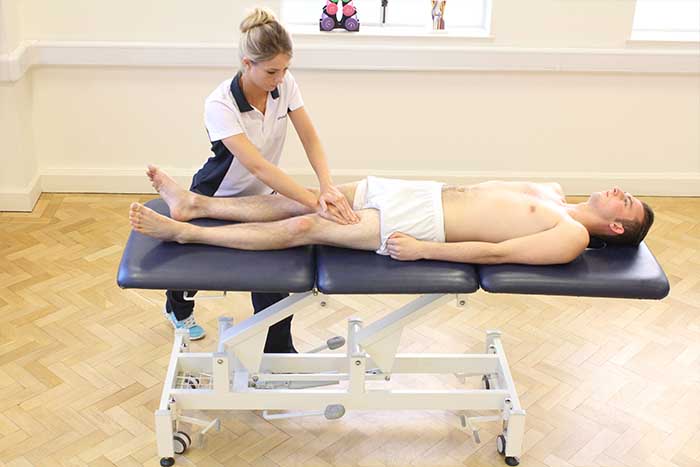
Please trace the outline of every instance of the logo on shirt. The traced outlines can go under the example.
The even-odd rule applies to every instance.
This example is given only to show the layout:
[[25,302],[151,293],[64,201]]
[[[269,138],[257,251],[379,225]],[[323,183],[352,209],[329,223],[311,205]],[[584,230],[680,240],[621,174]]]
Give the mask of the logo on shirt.
[[279,116],[277,118],[278,121],[281,120],[285,118],[287,118],[287,114],[283,114],[285,115]]

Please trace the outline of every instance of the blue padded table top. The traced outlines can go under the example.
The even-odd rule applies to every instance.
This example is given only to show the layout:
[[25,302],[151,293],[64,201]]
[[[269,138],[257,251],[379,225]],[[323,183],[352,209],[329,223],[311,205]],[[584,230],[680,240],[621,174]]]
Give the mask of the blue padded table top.
[[[433,293],[473,293],[480,287],[489,292],[501,293],[558,295],[651,299],[661,299],[669,293],[669,283],[661,267],[643,242],[638,248],[613,246],[587,249],[579,258],[568,264],[551,266],[501,265],[474,265],[434,261],[401,262],[371,252],[323,246],[311,246],[275,251],[246,251],[196,244],[182,245],[172,242],[163,242],[131,231],[118,272],[117,282],[121,288],[274,292],[303,292],[312,290],[315,284],[321,292],[328,294],[410,294]],[[145,204],[161,214],[169,215],[167,205],[158,198]],[[193,222],[205,226],[227,225],[224,221],[202,219]]]
[[[265,292],[304,292],[314,289],[315,269],[313,247],[309,246],[277,251],[245,251],[198,244],[181,244],[157,240],[132,231],[126,245],[118,271],[117,283],[123,288],[184,290],[246,291]],[[162,199],[148,201],[145,205],[164,215],[169,215],[168,207]],[[230,222],[202,219],[192,222],[198,225],[211,226],[231,224]]]
[[557,295],[645,299],[662,299],[669,293],[669,282],[663,270],[646,245],[642,242],[638,247],[628,246],[607,246],[600,248],[589,248],[571,263],[551,266],[503,265],[478,265],[481,287],[488,292],[499,293]]
[[402,262],[371,252],[324,246],[317,246],[317,289],[326,294],[412,294],[435,293],[472,293],[478,290],[479,286],[476,270],[473,265],[435,261]]

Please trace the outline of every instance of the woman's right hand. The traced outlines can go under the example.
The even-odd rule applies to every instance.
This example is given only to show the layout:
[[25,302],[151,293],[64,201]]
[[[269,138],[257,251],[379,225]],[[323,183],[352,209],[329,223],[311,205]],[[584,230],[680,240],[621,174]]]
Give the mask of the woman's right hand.
[[330,185],[321,190],[318,200],[318,204],[317,213],[324,218],[343,225],[359,223],[360,219],[350,206],[346,198],[339,189],[334,186]]

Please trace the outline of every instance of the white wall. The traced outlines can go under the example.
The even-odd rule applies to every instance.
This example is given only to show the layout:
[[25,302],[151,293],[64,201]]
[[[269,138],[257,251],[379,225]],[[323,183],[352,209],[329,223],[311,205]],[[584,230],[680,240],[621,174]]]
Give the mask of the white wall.
[[[326,146],[337,181],[345,181],[369,174],[440,178],[452,182],[467,182],[489,178],[558,179],[570,193],[581,193],[617,182],[638,194],[700,195],[700,73],[664,73],[525,71],[338,71],[304,68],[294,70],[308,108]],[[175,58],[171,66],[153,67],[148,58],[130,63],[135,51],[118,47],[139,41],[162,44],[164,57],[184,43],[197,55],[197,44],[228,45],[236,41],[239,21],[254,1],[210,1],[205,12],[200,5],[181,0],[151,2],[91,0],[56,2],[45,0],[0,0],[3,25],[18,18],[20,39],[63,47],[61,54],[38,63],[15,84],[0,81],[0,160],[6,169],[0,177],[0,209],[7,209],[7,186],[31,192],[32,174],[41,174],[41,187],[46,191],[150,191],[142,176],[145,163],[154,162],[179,175],[183,185],[210,154],[201,116],[204,98],[219,82],[235,73],[235,54],[211,66],[179,64]],[[634,6],[633,0],[601,1],[579,0],[494,1],[494,40],[474,44],[485,49],[610,51],[611,55],[649,50],[693,52],[692,46],[627,44]],[[314,181],[297,138],[291,131],[282,166],[306,184]],[[115,66],[105,66],[100,50],[81,63],[98,63],[97,67],[71,64],[82,48],[66,43],[110,41],[104,51],[118,57]],[[307,63],[316,49],[300,49],[296,62]],[[352,38],[357,45],[373,39]],[[303,37],[299,44],[318,39]],[[439,40],[449,47],[450,39]]]
[[[700,169],[700,89],[697,76],[622,75],[558,73],[436,72],[304,72],[295,75],[305,91],[306,105],[313,116],[338,169],[354,170],[360,167],[373,167],[379,170],[479,171],[528,172],[604,171],[622,173],[639,172],[650,173],[669,168],[664,164],[673,159],[673,171],[698,173]],[[296,169],[305,165],[296,146],[286,163]],[[352,83],[339,94],[337,83]]]
[[52,67],[36,69],[34,79],[44,84],[36,89],[36,101],[34,125],[37,130],[37,149],[42,166],[49,171],[66,170],[79,174],[86,170],[136,170],[141,174],[146,162],[151,161],[173,168],[186,168],[188,172],[197,167],[208,157],[209,147],[203,121],[203,100],[213,86],[230,76],[230,71],[223,69],[174,70],[165,68],[151,69],[73,67]]
[[230,42],[238,40],[238,27],[246,9],[256,5],[278,6],[276,1],[230,0],[207,0],[203,2],[194,2],[190,0],[119,0],[72,0],[68,2],[49,0],[23,0],[24,20],[24,38],[30,39],[77,41],[143,41],[166,42]]
[[[680,174],[700,174],[700,108],[700,92],[697,76],[457,72],[344,72],[298,71],[295,75],[303,90],[305,103],[322,137],[334,171],[346,181],[371,173],[416,177],[427,176],[467,180],[483,177],[523,177],[571,179],[570,190],[587,190],[580,181],[601,178],[606,185],[613,179],[640,193],[659,194],[659,183]],[[39,68],[34,78],[44,85],[36,87],[34,127],[37,131],[36,150],[50,190],[71,190],[65,183],[100,183],[95,176],[120,171],[125,175],[141,175],[144,164],[152,162],[184,175],[192,173],[210,155],[202,120],[202,101],[211,88],[229,75],[227,70],[106,69],[72,68]],[[303,150],[292,130],[282,165],[296,175],[311,174]],[[126,191],[144,189],[136,179],[123,187]],[[672,190],[677,181],[668,181],[666,190]],[[99,186],[88,186],[83,189],[100,191]]]
[[522,47],[599,47],[604,48],[624,46],[631,30],[635,0],[493,0],[493,31],[496,43],[500,45],[514,45]]
[[2,54],[14,51],[20,45],[22,38],[22,32],[21,28],[22,23],[21,12],[21,0],[0,0],[0,54]]
[[39,169],[33,148],[32,123],[32,111],[31,107],[32,93],[31,78],[27,77],[15,83],[0,83],[0,168],[0,193],[1,209],[26,211],[32,209],[41,191],[39,183]]
[[[33,150],[32,119],[32,84],[30,75],[26,75],[17,82],[0,81],[0,168],[0,209],[17,210],[31,210],[40,193],[38,164]],[[0,0],[0,67],[4,67],[3,71],[6,75],[9,61],[4,58],[21,44],[21,31],[20,4],[19,0]]]

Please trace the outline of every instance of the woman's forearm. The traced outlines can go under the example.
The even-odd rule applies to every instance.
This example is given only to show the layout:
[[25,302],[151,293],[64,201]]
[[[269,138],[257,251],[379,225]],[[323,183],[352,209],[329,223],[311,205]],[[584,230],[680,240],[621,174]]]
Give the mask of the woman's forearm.
[[272,163],[265,163],[252,174],[275,191],[286,197],[296,201],[314,210],[317,208],[317,198],[315,194],[305,188],[295,181],[287,174]]

